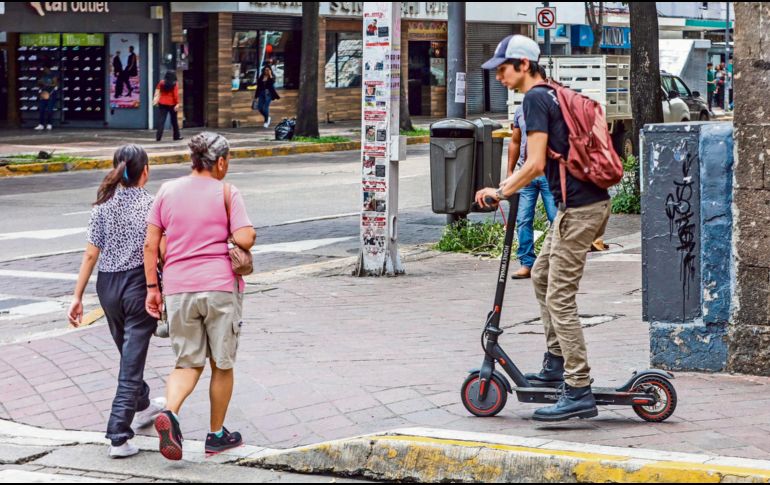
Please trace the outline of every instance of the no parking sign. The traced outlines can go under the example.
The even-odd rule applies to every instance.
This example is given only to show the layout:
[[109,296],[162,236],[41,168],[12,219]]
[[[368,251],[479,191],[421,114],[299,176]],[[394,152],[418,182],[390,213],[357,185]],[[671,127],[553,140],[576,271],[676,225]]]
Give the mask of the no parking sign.
[[556,7],[542,7],[536,9],[536,19],[538,28],[543,29],[557,29],[556,12]]

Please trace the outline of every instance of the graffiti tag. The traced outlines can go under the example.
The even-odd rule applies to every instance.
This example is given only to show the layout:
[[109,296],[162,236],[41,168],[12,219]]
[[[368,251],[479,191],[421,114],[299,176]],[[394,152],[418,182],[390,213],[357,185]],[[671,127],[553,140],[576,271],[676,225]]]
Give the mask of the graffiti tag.
[[696,275],[696,260],[695,217],[691,201],[694,194],[693,179],[691,173],[692,163],[695,157],[691,155],[687,147],[686,140],[674,152],[675,161],[682,164],[682,177],[681,181],[674,180],[674,190],[666,197],[666,212],[670,225],[670,232],[669,237],[671,241],[675,232],[678,238],[678,245],[676,249],[680,254],[680,280],[682,284],[683,316],[684,321],[686,310],[686,304],[690,296],[690,286]]

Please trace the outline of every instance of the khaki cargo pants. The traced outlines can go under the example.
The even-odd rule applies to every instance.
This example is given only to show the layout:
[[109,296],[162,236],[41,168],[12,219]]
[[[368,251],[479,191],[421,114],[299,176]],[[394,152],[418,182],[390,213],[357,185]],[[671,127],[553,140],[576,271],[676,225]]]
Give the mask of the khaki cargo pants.
[[588,363],[586,346],[577,308],[576,297],[583,274],[587,255],[593,241],[603,235],[609,219],[611,208],[610,200],[586,206],[559,211],[547,236],[541,251],[532,270],[532,275],[536,296],[541,308],[541,314],[545,329],[548,351],[557,356],[563,356],[565,360],[565,382],[572,387],[585,387],[590,385],[590,368]]

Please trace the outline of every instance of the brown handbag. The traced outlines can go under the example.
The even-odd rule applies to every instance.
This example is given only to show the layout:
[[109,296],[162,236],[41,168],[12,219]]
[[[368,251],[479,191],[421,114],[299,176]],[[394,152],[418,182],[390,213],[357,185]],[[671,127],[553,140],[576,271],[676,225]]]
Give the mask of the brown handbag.
[[230,205],[231,196],[230,185],[225,182],[224,187],[225,204],[227,215],[227,229],[229,234],[228,239],[229,256],[231,261],[233,271],[236,275],[245,276],[253,273],[253,256],[251,252],[243,249],[235,243],[230,232],[230,216],[231,212]]

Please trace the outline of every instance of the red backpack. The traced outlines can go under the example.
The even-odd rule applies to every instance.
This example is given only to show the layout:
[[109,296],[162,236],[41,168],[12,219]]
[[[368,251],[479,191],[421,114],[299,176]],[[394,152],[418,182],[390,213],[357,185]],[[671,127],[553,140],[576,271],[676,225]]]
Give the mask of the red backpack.
[[620,182],[623,176],[623,165],[613,146],[602,107],[598,102],[572,90],[552,80],[536,85],[549,87],[555,90],[562,114],[569,130],[569,151],[566,161],[562,155],[548,148],[548,157],[560,161],[560,172],[562,199],[565,206],[567,194],[566,185],[566,169],[575,178],[581,181],[589,181],[599,187],[606,189]]

